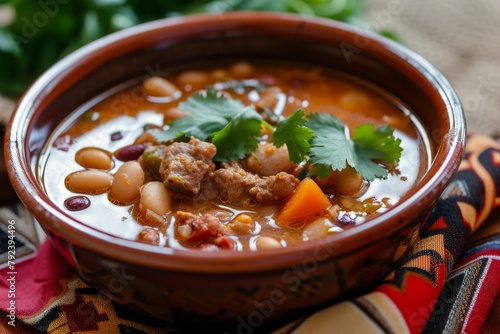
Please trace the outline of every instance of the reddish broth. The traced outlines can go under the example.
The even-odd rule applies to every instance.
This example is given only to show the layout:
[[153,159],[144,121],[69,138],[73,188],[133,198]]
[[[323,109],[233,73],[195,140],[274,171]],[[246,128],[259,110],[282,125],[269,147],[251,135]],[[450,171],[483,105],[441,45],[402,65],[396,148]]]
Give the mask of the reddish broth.
[[[41,157],[39,168],[40,181],[51,199],[81,222],[118,236],[177,249],[199,249],[207,251],[228,249],[249,250],[283,247],[342,231],[366,222],[392,207],[413,187],[428,169],[432,150],[426,134],[418,119],[398,100],[370,84],[344,74],[313,66],[293,63],[256,62],[229,64],[215,68],[201,66],[188,71],[174,71],[166,78],[171,85],[167,90],[175,88],[171,97],[151,96],[158,87],[155,83],[147,90],[141,82],[127,88],[118,87],[75,111],[54,132]],[[388,124],[395,128],[395,137],[402,139],[403,154],[398,164],[388,166],[390,173],[387,179],[378,179],[362,186],[358,194],[342,194],[326,180],[318,180],[332,205],[322,214],[287,226],[278,225],[273,218],[285,200],[264,204],[236,205],[215,200],[210,201],[172,198],[167,214],[159,215],[141,210],[138,197],[131,203],[113,203],[107,198],[110,191],[106,174],[115,175],[125,160],[137,159],[145,147],[116,152],[132,144],[144,144],[153,141],[151,133],[143,129],[160,128],[172,118],[183,117],[177,108],[178,103],[211,85],[247,105],[253,104],[258,110],[270,105],[287,117],[300,107],[310,112],[327,112],[337,117],[347,125],[351,133],[356,126],[367,123],[378,125]],[[99,191],[84,194],[92,203],[83,209],[65,208],[64,203],[69,197],[80,196],[81,190],[71,191],[66,186],[68,176],[86,169],[99,172],[98,177],[102,178]],[[207,240],[183,238],[186,228],[178,226],[179,211],[213,216],[221,222],[220,231]],[[91,163],[74,160],[79,151],[98,149],[99,162],[94,169]],[[229,80],[258,84],[258,89],[227,84]],[[108,166],[104,170],[98,166]]]

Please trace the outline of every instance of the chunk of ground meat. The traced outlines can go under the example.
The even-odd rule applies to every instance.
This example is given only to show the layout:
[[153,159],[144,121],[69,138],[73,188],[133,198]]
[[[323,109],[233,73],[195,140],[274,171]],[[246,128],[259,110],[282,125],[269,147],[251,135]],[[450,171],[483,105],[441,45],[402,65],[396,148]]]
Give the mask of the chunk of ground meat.
[[156,229],[152,228],[146,228],[140,232],[137,237],[137,240],[144,243],[147,243],[155,245],[159,245],[161,236],[160,232]]
[[208,200],[212,200],[217,198],[219,195],[219,189],[218,185],[214,183],[213,178],[214,180],[214,170],[210,169],[205,175],[201,183],[201,187],[200,192],[198,196],[198,199]]
[[219,199],[224,202],[230,203],[239,202],[243,204],[248,204],[252,202],[263,204],[281,200],[288,196],[296,187],[301,181],[289,173],[282,172],[267,178],[262,178],[257,175],[247,172],[233,162],[228,164],[223,164],[224,168],[214,171],[214,183],[219,187]]
[[200,191],[202,182],[208,172],[214,170],[215,166],[212,161],[216,153],[216,149],[215,145],[191,137],[189,143],[174,143],[166,147],[164,151],[164,156],[160,166],[160,175],[166,188],[171,191],[173,196],[178,197],[196,197]]
[[193,214],[188,212],[178,211],[177,214],[177,230],[182,240],[189,242],[200,242],[215,239],[224,235],[225,235],[227,228],[220,221],[217,217],[209,214],[201,215]]
[[218,197],[222,202],[229,203],[235,202],[248,194],[248,189],[254,186],[260,179],[257,175],[247,172],[234,163],[224,163],[221,168],[214,172],[213,182],[214,182],[219,190]]
[[268,203],[281,200],[285,198],[292,193],[292,192],[300,182],[296,177],[290,174],[284,172],[280,172],[274,176],[271,176],[266,179],[262,179],[253,187],[249,190],[250,196],[254,197],[258,203]]

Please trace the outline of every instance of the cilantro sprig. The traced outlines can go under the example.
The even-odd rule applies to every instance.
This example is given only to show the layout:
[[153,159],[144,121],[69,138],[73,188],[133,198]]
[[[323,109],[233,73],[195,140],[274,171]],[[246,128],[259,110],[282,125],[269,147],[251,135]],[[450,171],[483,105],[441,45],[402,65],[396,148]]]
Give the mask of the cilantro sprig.
[[337,119],[329,114],[312,114],[308,116],[307,125],[316,132],[309,149],[310,163],[315,167],[315,174],[323,178],[329,175],[332,170],[341,170],[345,168],[346,164],[352,167],[366,180],[371,181],[377,178],[385,178],[388,174],[388,170],[373,160],[389,163],[392,163],[399,160],[402,152],[401,143],[401,139],[396,139],[393,134],[393,128],[389,126],[385,125],[376,128],[371,124],[365,124],[360,126],[355,129],[352,139],[349,139],[346,135],[345,126]]
[[307,159],[309,152],[308,152],[311,145],[310,142],[314,135],[313,129],[306,127],[305,112],[303,109],[298,109],[294,114],[278,123],[276,130],[272,137],[273,144],[278,148],[286,144],[289,153],[289,157],[292,162],[299,163]]
[[203,94],[198,94],[179,104],[179,109],[190,113],[187,116],[172,122],[167,130],[156,133],[156,139],[163,142],[178,138],[188,138],[192,136],[201,140],[210,141],[217,147],[216,161],[235,161],[256,150],[260,141],[263,126],[272,134],[271,141],[276,147],[287,146],[290,160],[296,163],[307,161],[314,167],[314,174],[323,178],[329,175],[332,170],[343,170],[347,165],[352,167],[366,180],[371,181],[377,178],[386,178],[389,171],[378,162],[393,163],[400,159],[402,151],[401,140],[394,137],[394,129],[387,125],[376,127],[371,124],[365,124],[356,128],[351,140],[347,135],[346,126],[337,118],[327,113],[312,113],[307,115],[303,109],[299,109],[289,117],[281,120],[274,129],[252,106],[245,106],[241,101],[225,97],[212,89]]
[[167,130],[156,134],[156,139],[160,141],[168,141],[172,139],[192,136],[201,140],[210,140],[217,148],[217,153],[213,160],[220,161],[232,161],[243,158],[246,154],[257,149],[261,133],[262,117],[252,106],[245,106],[241,101],[223,96],[213,89],[209,89],[204,93],[199,93],[179,104],[179,109],[190,114],[173,122]]

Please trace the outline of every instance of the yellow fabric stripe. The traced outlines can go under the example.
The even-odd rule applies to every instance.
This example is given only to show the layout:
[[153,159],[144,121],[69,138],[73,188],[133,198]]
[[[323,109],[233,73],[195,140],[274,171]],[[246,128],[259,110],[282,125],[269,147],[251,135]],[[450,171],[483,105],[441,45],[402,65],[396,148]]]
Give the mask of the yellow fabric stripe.
[[[372,317],[369,316],[355,304],[348,302],[343,302],[324,309],[312,315],[293,331],[290,333],[297,334],[311,334],[334,333],[338,334],[349,333],[385,333],[372,318],[376,319],[380,323],[391,333],[409,333],[410,331],[401,313],[395,304],[383,292],[374,292],[359,298],[358,301]],[[279,330],[273,333],[275,334],[284,333]]]
[[316,313],[311,316],[292,332],[294,334],[313,334],[348,333],[378,333],[383,334],[384,332],[363,312],[354,304],[347,302],[343,302],[327,308]]

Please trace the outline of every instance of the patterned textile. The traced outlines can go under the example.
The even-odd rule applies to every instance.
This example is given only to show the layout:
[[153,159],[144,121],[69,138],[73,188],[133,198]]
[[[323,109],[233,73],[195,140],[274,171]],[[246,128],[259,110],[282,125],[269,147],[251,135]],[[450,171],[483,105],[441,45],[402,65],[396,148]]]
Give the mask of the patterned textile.
[[296,322],[292,328],[284,328],[277,333],[326,333],[334,327],[335,332],[376,333],[478,333],[490,308],[498,294],[500,286],[500,252],[500,234],[480,242],[477,246],[464,250],[464,246],[468,238],[489,216],[493,209],[500,206],[500,144],[486,137],[474,135],[469,137],[465,156],[458,173],[442,195],[407,257],[374,291],[356,299],[336,304],[313,315]]
[[[442,195],[407,257],[374,291],[354,299],[338,303],[280,328],[274,333],[455,333],[496,333],[500,327],[498,294],[500,289],[500,217],[494,209],[500,207],[500,144],[487,137],[472,134],[468,141],[465,157],[456,176]],[[8,260],[9,221],[22,222],[20,210],[1,213],[0,236],[1,244],[0,267],[0,309],[6,314],[1,314],[0,333],[27,333],[39,331],[45,333],[181,333],[172,324],[134,313],[111,301],[79,278],[48,241],[37,248],[37,243],[16,234],[15,298],[16,318],[9,318],[9,287],[10,270],[4,260]],[[11,320],[16,326],[8,325]]]

